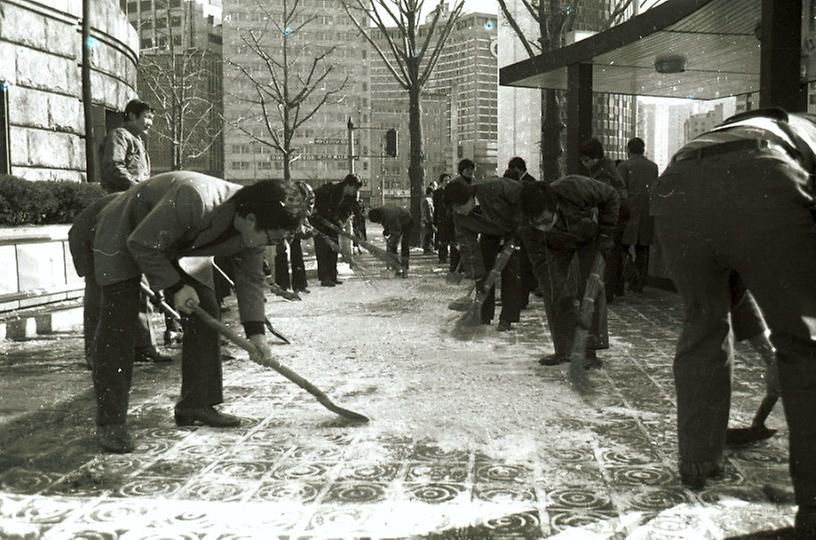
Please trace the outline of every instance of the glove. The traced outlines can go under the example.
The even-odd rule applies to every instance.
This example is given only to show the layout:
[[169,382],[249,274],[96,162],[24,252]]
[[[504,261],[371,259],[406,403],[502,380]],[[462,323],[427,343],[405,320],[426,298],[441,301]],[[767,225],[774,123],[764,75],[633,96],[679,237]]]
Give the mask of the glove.
[[600,234],[598,238],[598,248],[604,257],[608,257],[610,253],[611,253],[615,246],[614,240],[609,236],[604,234]]
[[174,304],[178,310],[188,314],[192,313],[192,309],[188,306],[188,302],[193,306],[199,306],[199,298],[194,288],[189,285],[184,285],[181,289],[174,294]]
[[263,365],[267,365],[272,358],[271,350],[265,338],[264,334],[254,334],[247,339],[254,345],[256,352],[250,354],[250,359],[254,362]]

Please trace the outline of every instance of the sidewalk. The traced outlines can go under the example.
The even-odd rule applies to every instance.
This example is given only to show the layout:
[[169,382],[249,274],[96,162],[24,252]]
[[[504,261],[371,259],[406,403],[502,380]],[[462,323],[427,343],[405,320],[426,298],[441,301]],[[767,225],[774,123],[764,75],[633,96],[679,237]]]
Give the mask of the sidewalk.
[[[180,387],[178,359],[170,366],[138,365],[135,371],[129,422],[138,450],[125,456],[98,454],[93,434],[94,407],[89,374],[83,366],[81,333],[70,332],[0,347],[0,538],[269,538],[273,537],[584,538],[722,538],[789,528],[795,508],[766,503],[760,489],[765,482],[787,483],[787,432],[780,405],[768,422],[781,433],[766,443],[728,454],[727,476],[699,494],[683,489],[677,477],[674,396],[671,363],[681,315],[677,296],[650,288],[640,296],[625,296],[610,307],[611,349],[601,354],[607,368],[591,372],[598,394],[583,401],[566,385],[566,367],[545,368],[535,362],[549,347],[541,302],[536,298],[512,333],[496,333],[495,326],[478,328],[464,340],[450,335],[457,314],[445,308],[467,288],[444,283],[444,272],[431,257],[415,255],[410,279],[386,279],[378,262],[362,257],[369,270],[337,287],[325,289],[314,282],[301,303],[269,297],[268,317],[294,344],[273,346],[282,361],[327,393],[338,404],[371,417],[370,425],[350,427],[277,373],[249,363],[243,351],[226,347],[224,409],[245,419],[240,429],[176,428],[171,411]],[[732,424],[748,425],[763,392],[761,361],[740,345],[735,368]],[[234,304],[226,320],[239,331]]]

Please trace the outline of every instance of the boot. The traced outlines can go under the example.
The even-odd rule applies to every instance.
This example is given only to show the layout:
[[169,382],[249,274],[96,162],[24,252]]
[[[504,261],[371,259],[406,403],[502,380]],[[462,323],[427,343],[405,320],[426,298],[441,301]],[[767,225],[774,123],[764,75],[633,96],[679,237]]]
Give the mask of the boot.
[[114,424],[97,426],[97,439],[98,443],[105,451],[113,453],[128,453],[132,452],[134,448],[133,443],[127,431],[126,425],[123,423],[121,424]]

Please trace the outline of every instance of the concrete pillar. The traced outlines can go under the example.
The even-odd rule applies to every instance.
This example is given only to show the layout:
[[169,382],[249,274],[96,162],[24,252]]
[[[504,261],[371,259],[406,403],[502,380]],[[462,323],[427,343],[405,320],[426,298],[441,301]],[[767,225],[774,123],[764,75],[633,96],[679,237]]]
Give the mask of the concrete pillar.
[[592,136],[592,112],[593,108],[592,97],[592,64],[573,64],[568,67],[567,113],[566,170],[567,174],[580,174],[582,169],[578,156],[578,148],[581,143]]
[[802,0],[762,0],[761,54],[760,77],[760,108],[777,106],[793,112],[806,110],[805,95],[800,80]]

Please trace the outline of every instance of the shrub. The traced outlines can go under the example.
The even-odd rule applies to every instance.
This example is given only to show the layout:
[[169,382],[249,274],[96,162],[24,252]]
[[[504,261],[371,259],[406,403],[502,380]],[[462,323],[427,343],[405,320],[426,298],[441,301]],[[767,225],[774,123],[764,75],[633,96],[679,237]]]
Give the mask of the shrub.
[[0,226],[11,226],[57,224],[71,223],[76,215],[84,208],[105,194],[99,184],[62,181],[28,181],[11,175],[0,175]]

